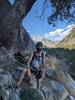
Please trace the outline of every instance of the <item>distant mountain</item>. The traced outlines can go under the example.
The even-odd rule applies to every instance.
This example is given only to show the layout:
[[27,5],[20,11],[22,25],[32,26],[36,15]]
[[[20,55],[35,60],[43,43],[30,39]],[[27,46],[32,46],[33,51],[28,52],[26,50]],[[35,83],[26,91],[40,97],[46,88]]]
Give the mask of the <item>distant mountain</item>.
[[[71,42],[69,43],[69,45],[75,42],[73,42],[75,39],[72,39],[70,37],[72,37],[72,38],[75,37],[75,36],[69,36],[71,33],[75,33],[75,24],[72,24],[65,27],[65,28],[61,29],[59,28],[54,31],[52,31],[41,36],[37,34],[37,35],[33,36],[32,38],[33,38],[33,40],[34,40],[35,44],[37,41],[42,41],[46,47],[55,47],[56,45],[58,46],[59,45],[59,46],[64,46],[64,45],[67,45],[65,43],[66,42],[68,44],[68,43],[70,40],[67,41],[67,38],[70,38],[71,39]],[[63,41],[65,42],[63,43]],[[67,41],[67,42],[66,42]],[[57,44],[58,44],[58,45]]]
[[48,48],[53,47],[59,42],[55,41],[52,41],[47,38],[43,36],[42,36],[37,35],[33,37],[33,40],[36,44],[36,42],[41,41],[43,42],[45,47],[50,47]]
[[50,47],[48,48],[55,47],[56,44],[57,46],[58,41],[53,41],[49,40],[46,38],[42,38],[42,42],[44,43],[45,47]]
[[71,30],[70,34],[66,37],[59,43],[56,45],[59,47],[71,48],[75,48],[75,27]]
[[72,24],[68,25],[66,27],[62,28],[57,28],[56,30],[52,31],[51,31],[48,33],[44,34],[44,37],[48,39],[48,40],[55,41],[62,41],[65,37],[69,35],[71,31],[75,26],[75,24]]

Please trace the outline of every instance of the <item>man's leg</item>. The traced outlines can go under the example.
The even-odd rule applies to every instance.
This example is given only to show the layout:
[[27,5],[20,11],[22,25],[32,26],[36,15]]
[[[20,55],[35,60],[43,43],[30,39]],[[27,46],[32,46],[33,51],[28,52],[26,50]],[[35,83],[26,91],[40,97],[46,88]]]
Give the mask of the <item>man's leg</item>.
[[25,76],[27,77],[27,81],[29,85],[33,85],[33,74],[31,72],[30,68],[28,68]]
[[42,85],[41,84],[43,80],[42,73],[41,69],[40,71],[39,69],[37,73],[36,71],[36,75],[37,85],[37,90],[40,90]]
[[31,77],[31,73],[30,68],[27,68],[26,76]]
[[18,87],[22,81],[23,80],[25,75],[26,75],[27,69],[25,67],[21,75],[20,79],[18,83]]
[[42,83],[45,77],[45,75],[44,75],[42,70],[39,70],[39,76],[38,74],[39,80],[38,79],[39,83],[39,90],[43,89],[42,88]]

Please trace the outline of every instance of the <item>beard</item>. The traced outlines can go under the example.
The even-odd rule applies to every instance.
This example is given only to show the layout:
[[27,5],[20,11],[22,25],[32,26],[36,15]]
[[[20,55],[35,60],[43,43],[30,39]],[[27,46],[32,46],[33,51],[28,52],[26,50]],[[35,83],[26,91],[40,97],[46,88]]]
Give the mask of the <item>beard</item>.
[[41,48],[37,48],[38,53],[39,52],[43,50]]

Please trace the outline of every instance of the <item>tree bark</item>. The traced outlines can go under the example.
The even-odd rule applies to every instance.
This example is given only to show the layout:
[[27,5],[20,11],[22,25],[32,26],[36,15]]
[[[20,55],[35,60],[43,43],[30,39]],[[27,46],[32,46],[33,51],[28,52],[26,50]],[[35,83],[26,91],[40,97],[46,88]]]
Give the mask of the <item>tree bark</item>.
[[[10,50],[13,46],[14,49],[18,49],[19,48],[18,41],[18,34],[20,34],[20,31],[21,23],[24,17],[25,17],[32,7],[36,0],[17,0],[13,6],[13,8],[12,6],[8,14],[2,24],[0,31],[0,41],[3,46],[8,50]],[[27,41],[26,46],[30,45],[29,44],[29,39],[30,38],[26,37],[26,43]],[[25,32],[25,33],[24,37],[25,35],[28,36],[25,34],[29,34]],[[31,43],[32,45],[32,42]]]
[[7,1],[9,0],[0,0],[0,28],[1,26],[3,22],[3,21],[7,15],[9,11],[11,6],[9,2]]

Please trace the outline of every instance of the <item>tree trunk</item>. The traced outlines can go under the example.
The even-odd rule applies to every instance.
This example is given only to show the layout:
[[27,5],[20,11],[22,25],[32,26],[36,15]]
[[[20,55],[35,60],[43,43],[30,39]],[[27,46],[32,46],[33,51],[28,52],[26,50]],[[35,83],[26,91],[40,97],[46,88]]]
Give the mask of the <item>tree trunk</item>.
[[[20,31],[21,23],[23,19],[27,14],[29,12],[33,5],[36,0],[17,0],[13,6],[13,8],[12,6],[8,14],[3,22],[1,27],[0,30],[0,39],[1,45],[2,45],[8,50],[12,49],[10,48],[19,49],[18,38],[19,33],[20,35]],[[24,36],[25,38],[25,34],[27,36],[25,40],[26,40],[26,44],[24,45],[28,46],[29,44],[29,39],[27,34],[28,34],[26,31]],[[31,42],[30,46],[32,44],[32,40]]]
[[10,9],[10,7],[11,7],[9,2],[7,1],[9,0],[0,0],[0,28],[1,26],[3,22],[3,21],[7,15]]

